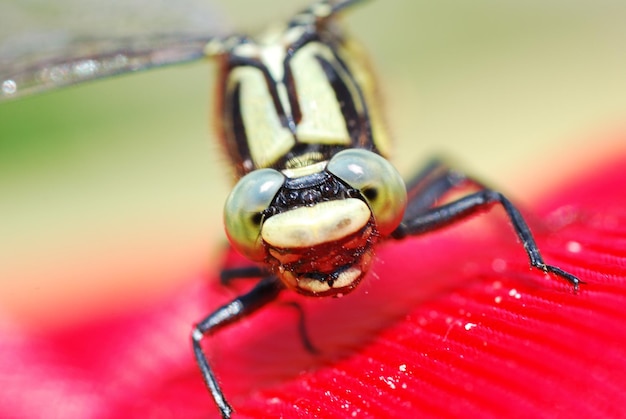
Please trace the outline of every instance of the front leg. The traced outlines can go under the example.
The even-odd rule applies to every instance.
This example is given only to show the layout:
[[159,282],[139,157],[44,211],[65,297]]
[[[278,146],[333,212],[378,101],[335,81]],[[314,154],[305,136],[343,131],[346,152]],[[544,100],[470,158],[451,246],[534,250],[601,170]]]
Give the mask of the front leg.
[[231,268],[222,270],[220,276],[220,283],[224,286],[229,287],[234,280],[243,279],[250,279],[266,277],[270,276],[271,272],[266,269],[260,267],[255,265],[243,267]]
[[211,336],[223,328],[252,313],[275,299],[283,288],[282,284],[274,277],[263,278],[250,292],[236,298],[231,302],[219,308],[197,324],[192,331],[192,343],[194,354],[206,384],[223,418],[230,418],[233,411],[232,407],[227,402],[200,344],[201,340],[207,335]]
[[[448,226],[455,222],[480,212],[488,210],[495,204],[502,205],[517,235],[520,239],[529,258],[530,265],[543,271],[555,274],[572,284],[576,291],[582,282],[579,278],[559,268],[545,263],[536,243],[528,226],[521,214],[509,200],[500,193],[483,187],[481,183],[461,175],[449,169],[442,170],[439,164],[439,173],[433,177],[424,185],[420,185],[419,191],[409,191],[410,200],[407,207],[417,208],[417,211],[409,211],[399,226],[391,235],[394,239],[401,239],[409,235],[417,235]],[[481,190],[444,205],[432,208],[424,209],[412,205],[411,201],[423,199],[420,196],[431,195],[429,201],[433,203],[451,190],[464,185],[479,186]],[[417,185],[414,181],[408,185]]]

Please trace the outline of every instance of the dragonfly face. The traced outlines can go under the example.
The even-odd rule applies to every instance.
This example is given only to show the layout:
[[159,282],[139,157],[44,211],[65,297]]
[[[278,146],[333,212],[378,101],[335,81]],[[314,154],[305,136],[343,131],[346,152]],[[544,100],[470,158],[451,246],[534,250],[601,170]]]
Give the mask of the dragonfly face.
[[267,264],[287,287],[307,295],[320,296],[344,294],[353,289],[367,272],[373,255],[373,248],[380,237],[385,237],[400,224],[406,205],[406,189],[400,175],[385,159],[365,149],[348,149],[338,153],[329,160],[296,169],[280,171],[267,168],[254,171],[243,177],[234,188],[227,201],[224,214],[226,231],[231,243],[241,252],[253,260]]
[[283,29],[269,32],[258,41],[238,37],[227,40],[221,57],[222,81],[218,99],[218,122],[225,146],[242,177],[225,205],[225,223],[227,235],[234,246],[252,260],[263,263],[289,288],[307,295],[321,296],[343,294],[353,289],[366,273],[373,256],[373,247],[380,237],[387,235],[400,224],[406,204],[406,190],[399,173],[379,154],[387,149],[386,136],[376,108],[372,77],[356,46],[346,41],[329,19],[329,4],[319,3],[308,12],[298,15]]

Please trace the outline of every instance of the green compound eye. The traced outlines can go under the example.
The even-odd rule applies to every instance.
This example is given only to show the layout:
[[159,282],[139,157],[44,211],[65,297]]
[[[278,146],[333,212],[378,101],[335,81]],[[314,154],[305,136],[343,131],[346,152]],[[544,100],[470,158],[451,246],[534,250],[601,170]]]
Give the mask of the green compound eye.
[[226,201],[224,211],[224,221],[226,233],[232,245],[244,255],[255,261],[263,261],[265,256],[260,234],[262,218],[262,213],[270,204],[285,181],[284,175],[274,169],[260,169],[250,173],[240,179]]
[[352,149],[339,152],[331,159],[327,166],[327,170],[362,193],[371,209],[377,224],[378,231],[384,236],[390,234],[401,222],[407,204],[407,196],[405,184],[398,172],[387,160],[375,153],[362,149]]

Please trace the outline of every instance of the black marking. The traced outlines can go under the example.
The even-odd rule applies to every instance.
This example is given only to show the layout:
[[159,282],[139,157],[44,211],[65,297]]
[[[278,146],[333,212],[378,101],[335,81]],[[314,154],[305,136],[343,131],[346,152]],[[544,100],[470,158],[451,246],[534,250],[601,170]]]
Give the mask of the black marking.
[[349,197],[354,197],[364,200],[359,192],[344,184],[333,175],[326,171],[322,171],[297,178],[287,179],[266,211],[263,212],[266,219],[273,215],[303,206],[311,206],[321,202],[342,199]]
[[241,84],[237,83],[233,89],[232,94],[227,95],[224,107],[224,123],[229,126],[226,127],[226,131],[232,133],[233,137],[231,143],[235,146],[238,154],[234,160],[235,161],[239,161],[250,160],[250,157],[248,145],[248,140],[242,115],[241,110],[240,94]]
[[[346,80],[343,79],[332,64],[324,58],[320,56],[315,56],[325,74],[333,90],[343,116],[345,125],[350,136],[353,147],[359,144],[361,138],[364,119],[358,112],[351,92],[346,83]],[[366,140],[372,142],[371,136]],[[351,84],[356,85],[352,79]],[[335,60],[337,58],[335,53]]]

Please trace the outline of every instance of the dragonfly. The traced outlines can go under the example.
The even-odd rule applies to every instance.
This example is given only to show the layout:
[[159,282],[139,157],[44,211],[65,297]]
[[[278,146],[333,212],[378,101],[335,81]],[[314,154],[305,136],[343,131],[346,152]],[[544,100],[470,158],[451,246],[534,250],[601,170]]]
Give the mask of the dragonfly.
[[[439,160],[433,160],[406,182],[388,160],[390,145],[377,95],[376,83],[363,48],[344,31],[337,17],[364,0],[318,0],[283,23],[255,36],[237,34],[185,35],[142,38],[118,38],[112,41],[85,41],[59,53],[0,62],[0,79],[3,98],[17,97],[109,76],[210,57],[220,64],[216,93],[218,108],[217,132],[239,178],[224,205],[224,227],[231,246],[251,261],[250,266],[223,270],[222,281],[244,278],[259,279],[253,288],[212,312],[192,327],[191,342],[200,374],[222,417],[229,418],[234,414],[202,346],[202,341],[271,303],[282,293],[289,291],[312,297],[340,297],[356,289],[369,272],[378,244],[391,240],[402,240],[444,228],[498,205],[503,208],[533,268],[566,281],[577,290],[582,281],[574,275],[545,262],[522,214],[506,196]],[[454,192],[463,192],[461,196],[446,202],[443,198]]]

